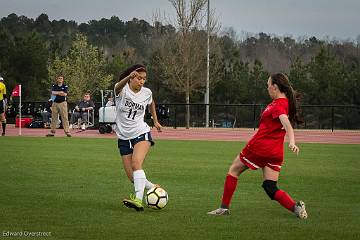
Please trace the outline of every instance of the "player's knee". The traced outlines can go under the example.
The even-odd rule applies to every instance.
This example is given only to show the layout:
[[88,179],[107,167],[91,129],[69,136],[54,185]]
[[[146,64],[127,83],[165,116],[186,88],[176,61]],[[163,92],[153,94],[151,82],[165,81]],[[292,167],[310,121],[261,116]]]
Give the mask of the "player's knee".
[[133,160],[131,164],[132,171],[134,171],[141,170],[142,169],[142,165],[140,161]]
[[247,166],[245,165],[237,158],[238,159],[235,159],[230,167],[229,166],[228,174],[235,176],[239,176],[241,173],[247,169]]
[[267,180],[265,180],[262,185],[262,186],[267,194],[270,198],[270,199],[274,200],[275,193],[279,190],[277,187],[277,181]]

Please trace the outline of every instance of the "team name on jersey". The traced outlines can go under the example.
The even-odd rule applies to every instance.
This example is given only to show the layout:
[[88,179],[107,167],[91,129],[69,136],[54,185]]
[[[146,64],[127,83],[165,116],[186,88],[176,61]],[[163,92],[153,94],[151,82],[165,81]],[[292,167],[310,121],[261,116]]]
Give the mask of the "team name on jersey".
[[144,110],[145,108],[144,106],[137,103],[134,103],[134,102],[130,100],[126,100],[125,105],[125,107],[128,107],[135,110]]

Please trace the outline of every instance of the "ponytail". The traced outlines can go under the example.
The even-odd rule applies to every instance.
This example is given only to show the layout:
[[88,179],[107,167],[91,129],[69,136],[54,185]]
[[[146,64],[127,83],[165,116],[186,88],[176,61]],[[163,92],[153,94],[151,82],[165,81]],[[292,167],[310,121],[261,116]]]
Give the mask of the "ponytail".
[[278,87],[280,91],[281,92],[285,93],[286,97],[288,98],[289,104],[289,120],[292,125],[299,124],[303,123],[303,121],[300,117],[301,110],[299,104],[299,100],[300,102],[301,95],[293,89],[288,78],[285,74],[281,73],[277,73],[272,75],[271,74],[272,84],[277,84]]
[[296,91],[293,89],[291,85],[290,84],[287,92],[284,92],[289,100],[289,119],[292,125],[299,124],[303,123],[303,120],[300,118],[299,113],[301,112],[299,104],[300,96],[300,94]]

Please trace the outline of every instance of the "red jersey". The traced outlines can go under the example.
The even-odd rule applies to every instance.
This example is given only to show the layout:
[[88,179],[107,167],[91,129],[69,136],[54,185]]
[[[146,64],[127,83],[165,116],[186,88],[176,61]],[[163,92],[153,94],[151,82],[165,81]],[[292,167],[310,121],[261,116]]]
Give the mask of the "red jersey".
[[284,137],[286,132],[281,123],[279,117],[280,115],[284,114],[288,115],[288,98],[279,98],[274,100],[266,107],[261,116],[259,128],[255,135],[249,141],[245,148],[251,152],[259,156],[266,157],[270,159],[283,159],[284,149]]

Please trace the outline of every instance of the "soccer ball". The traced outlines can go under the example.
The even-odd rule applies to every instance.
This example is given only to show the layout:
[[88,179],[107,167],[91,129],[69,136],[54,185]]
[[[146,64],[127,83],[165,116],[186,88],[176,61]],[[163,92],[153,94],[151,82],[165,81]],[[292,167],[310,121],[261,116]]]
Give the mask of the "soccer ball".
[[163,188],[159,187],[154,187],[147,191],[145,199],[146,204],[150,207],[150,208],[159,210],[163,208],[167,205],[168,201],[168,195],[166,191]]

